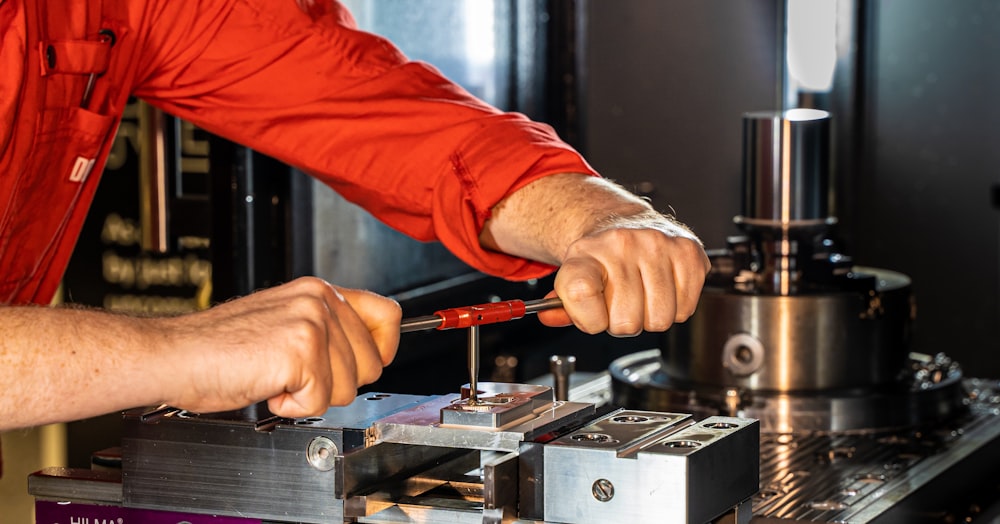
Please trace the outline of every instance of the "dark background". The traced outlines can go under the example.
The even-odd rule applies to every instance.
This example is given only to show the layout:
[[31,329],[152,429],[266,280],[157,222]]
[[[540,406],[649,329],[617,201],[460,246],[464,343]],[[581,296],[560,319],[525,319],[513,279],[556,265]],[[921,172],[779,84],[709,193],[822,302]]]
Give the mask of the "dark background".
[[[1000,212],[993,194],[1000,178],[1000,109],[995,101],[1000,85],[1000,2],[941,2],[933,0],[888,0],[861,4],[868,26],[860,54],[865,67],[860,76],[856,121],[857,169],[837,171],[841,187],[850,188],[836,197],[846,251],[860,264],[899,271],[911,276],[918,307],[913,350],[928,353],[943,351],[959,360],[970,375],[999,377]],[[671,208],[700,234],[708,247],[724,247],[725,236],[737,232],[730,219],[740,212],[741,113],[778,107],[781,86],[777,67],[781,2],[759,2],[630,0],[626,2],[585,1],[584,148],[593,164],[606,175],[638,188],[650,181],[655,189],[651,196],[660,209]]]

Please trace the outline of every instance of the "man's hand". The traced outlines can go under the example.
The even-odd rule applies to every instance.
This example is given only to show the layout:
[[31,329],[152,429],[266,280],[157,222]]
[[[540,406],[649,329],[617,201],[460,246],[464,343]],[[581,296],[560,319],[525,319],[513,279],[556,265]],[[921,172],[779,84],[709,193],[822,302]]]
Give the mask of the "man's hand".
[[399,338],[400,306],[394,301],[368,292],[337,288],[318,278],[303,278],[232,301],[202,312],[166,318],[143,318],[87,309],[36,307],[0,307],[0,382],[7,388],[0,402],[0,430],[73,420],[130,408],[166,404],[200,413],[238,409],[266,400],[272,413],[288,418],[321,414],[331,405],[351,403],[359,386],[375,381],[395,354]]
[[369,292],[335,287],[318,278],[302,278],[284,285],[261,291],[196,314],[151,320],[160,349],[175,365],[171,371],[179,380],[164,403],[196,412],[207,412],[237,409],[267,399],[269,409],[279,416],[298,417],[320,414],[331,405],[346,405],[354,399],[358,387],[375,381],[394,356],[398,345],[401,310],[396,302]]
[[694,313],[710,263],[699,241],[685,228],[656,213],[650,212],[645,215],[615,218],[591,233],[570,244],[555,280],[555,294],[563,299],[564,309],[539,313],[539,318],[544,324],[556,326],[573,323],[581,330],[591,334],[605,331],[616,336],[634,336],[644,331],[665,331],[675,322],[683,322]]
[[643,330],[664,331],[674,323],[686,320],[695,310],[710,263],[698,238],[684,226],[653,210],[648,203],[607,180],[581,175],[567,174],[547,177],[536,181],[509,196],[494,208],[494,215],[486,224],[481,240],[485,246],[511,254],[559,265],[554,291],[563,301],[564,309],[541,312],[538,319],[549,325],[573,324],[586,333],[606,331],[615,336],[634,336]]

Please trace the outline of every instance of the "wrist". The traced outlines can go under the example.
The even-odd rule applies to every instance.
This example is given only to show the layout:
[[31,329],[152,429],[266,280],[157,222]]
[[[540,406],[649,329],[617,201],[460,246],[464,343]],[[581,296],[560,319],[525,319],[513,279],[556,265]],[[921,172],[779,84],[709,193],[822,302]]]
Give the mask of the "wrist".
[[658,212],[651,207],[631,214],[611,214],[596,222],[594,226],[585,236],[595,235],[613,229],[653,229],[673,237],[687,238],[703,245],[697,235],[686,225],[676,219],[673,215]]

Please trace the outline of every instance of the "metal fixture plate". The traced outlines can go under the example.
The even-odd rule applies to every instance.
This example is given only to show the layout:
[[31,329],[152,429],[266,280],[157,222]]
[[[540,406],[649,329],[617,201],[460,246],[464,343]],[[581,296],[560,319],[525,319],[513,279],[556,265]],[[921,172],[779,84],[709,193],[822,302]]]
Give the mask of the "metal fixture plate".
[[[944,420],[962,412],[964,395],[961,380],[957,377],[946,378],[936,384],[922,384],[915,390],[905,384],[888,387],[798,395],[749,391],[731,387],[694,387],[674,381],[663,371],[660,350],[648,350],[624,356],[613,362],[609,369],[612,379],[613,404],[639,409],[688,412],[699,418],[719,414],[730,414],[759,419],[764,432],[818,431],[823,432],[862,432],[869,433],[910,427]],[[735,412],[730,411],[726,392],[734,392],[739,396]]]
[[378,442],[470,449],[505,451],[517,451],[522,443],[558,429],[582,423],[596,411],[593,405],[573,402],[553,402],[534,410],[531,416],[522,422],[505,427],[493,428],[471,426],[445,425],[440,423],[441,411],[462,399],[457,396],[440,396],[413,408],[390,415],[373,424],[371,435]]
[[679,522],[707,522],[731,510],[740,502],[747,500],[758,490],[758,474],[759,424],[753,420],[725,417],[712,417],[694,425],[689,416],[641,411],[617,411],[544,447],[544,520],[552,522],[621,522],[644,523]]
[[553,398],[552,389],[546,386],[511,384],[481,383],[478,388],[478,397],[472,397],[469,384],[462,388],[462,397],[441,409],[440,422],[445,425],[471,426],[494,429],[510,426],[520,421],[528,420],[536,410],[551,405]]

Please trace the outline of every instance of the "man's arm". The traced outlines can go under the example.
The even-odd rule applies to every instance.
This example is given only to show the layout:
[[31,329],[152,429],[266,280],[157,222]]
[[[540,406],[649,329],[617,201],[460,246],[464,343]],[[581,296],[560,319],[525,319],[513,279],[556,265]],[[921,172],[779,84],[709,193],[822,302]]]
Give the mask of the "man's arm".
[[538,318],[550,325],[572,323],[585,332],[594,333],[605,331],[617,336],[635,335],[643,330],[664,331],[673,323],[684,321],[694,312],[710,262],[696,236],[683,225],[655,211],[647,202],[608,180],[580,174],[562,174],[539,179],[506,197],[494,208],[492,217],[485,223],[480,239],[487,248],[560,266],[555,282],[555,293],[564,301],[564,311],[543,312]]
[[0,307],[0,383],[5,387],[0,399],[0,430],[78,419],[134,407],[167,404],[199,413],[238,409],[266,399],[273,413],[291,418],[320,414],[330,405],[351,403],[359,386],[375,381],[394,356],[398,342],[401,311],[395,301],[366,292],[336,288],[317,278],[304,278],[197,313],[175,317],[141,318],[84,309],[33,307]]

